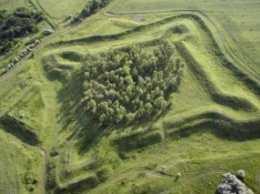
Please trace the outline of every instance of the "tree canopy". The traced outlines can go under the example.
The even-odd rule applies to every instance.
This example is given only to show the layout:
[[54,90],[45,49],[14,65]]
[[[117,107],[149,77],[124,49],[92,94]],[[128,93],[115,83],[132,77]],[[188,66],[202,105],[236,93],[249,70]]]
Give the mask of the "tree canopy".
[[85,57],[84,64],[84,97],[83,101],[85,109],[89,116],[101,123],[106,125],[110,124],[125,123],[140,122],[145,120],[152,116],[159,115],[169,108],[171,104],[168,100],[169,95],[176,90],[181,77],[181,63],[179,59],[175,59],[175,50],[171,42],[164,41],[149,55],[142,46],[132,46],[125,48],[113,50],[94,55],[89,54]]
[[97,11],[97,10],[102,8],[104,7],[112,1],[113,0],[89,0],[86,5],[81,12],[77,16],[73,18],[72,23],[74,23],[80,21],[80,20],[85,18],[91,15]]
[[10,14],[6,11],[2,10],[0,10],[0,41],[1,39],[0,48],[0,54],[5,52],[11,49],[14,43],[14,38],[18,38],[35,32],[38,30],[36,24],[41,21],[43,20],[42,14],[38,12],[33,12],[23,7],[19,7],[21,8],[17,8],[14,12]]

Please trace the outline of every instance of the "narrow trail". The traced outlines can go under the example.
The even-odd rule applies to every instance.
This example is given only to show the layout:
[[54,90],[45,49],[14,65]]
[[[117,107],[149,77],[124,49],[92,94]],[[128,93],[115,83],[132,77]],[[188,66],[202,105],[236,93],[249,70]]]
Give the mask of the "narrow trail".
[[[122,173],[118,175],[106,182],[101,184],[95,188],[88,192],[88,194],[97,193],[115,183],[125,178],[127,178],[135,174],[144,173],[147,175],[151,175],[156,176],[159,178],[163,178],[175,181],[173,180],[177,177],[170,175],[164,174],[153,171],[146,170],[143,168],[134,168],[136,169],[131,169]],[[191,176],[193,177],[189,178],[189,182],[194,180],[195,179],[201,178],[208,175],[215,174],[222,174],[229,171],[223,169],[207,169],[209,170],[204,170],[200,172],[196,173],[193,173],[183,174],[184,176],[186,175]],[[160,193],[158,194],[167,194],[172,192],[175,188],[179,186],[179,185],[177,182],[173,187],[167,190]]]
[[173,177],[169,175],[162,174],[154,171],[145,170],[144,168],[133,168],[128,170],[127,170],[117,175],[113,178],[109,180],[108,181],[101,184],[95,188],[88,192],[88,194],[94,193],[98,193],[99,191],[104,189],[108,187],[112,184],[117,182],[125,178],[131,177],[130,176],[135,174],[144,173],[148,175],[150,174],[151,175],[156,176],[161,178],[172,179],[173,179]]
[[[227,170],[221,169],[207,169],[209,170],[205,170],[198,173],[194,173],[196,174],[192,177],[190,178],[188,178],[188,182],[187,185],[190,181],[191,182],[195,179],[202,178],[208,175],[217,174],[222,174],[228,172]],[[177,187],[182,185],[182,183],[176,183],[176,185],[175,185],[169,189],[159,193],[157,194],[171,194]]]
[[42,173],[43,177],[42,181],[43,179],[43,184],[40,186],[42,186],[42,190],[43,194],[46,193],[45,184],[46,186],[46,175],[48,160],[48,155],[46,151],[43,147],[39,146],[37,148],[40,154],[42,155],[43,159],[43,164],[44,162],[43,167],[43,171]]
[[58,28],[57,24],[52,20],[56,18],[51,17],[42,6],[38,1],[39,0],[29,0],[29,1],[33,7],[37,10],[44,13],[42,14],[46,16],[44,17],[47,17],[47,19],[45,20],[50,26],[55,28],[56,29]]
[[[47,168],[49,160],[49,153],[53,146],[57,145],[58,137],[58,131],[60,130],[61,126],[59,125],[57,116],[59,113],[59,108],[57,100],[57,92],[54,83],[51,82],[46,76],[42,66],[41,63],[36,63],[34,67],[35,69],[35,74],[37,75],[38,79],[42,84],[42,86],[40,92],[45,106],[44,111],[42,122],[41,130],[39,131],[39,135],[42,141],[42,145],[37,147],[38,151],[39,151],[43,158],[43,183],[42,187],[45,189],[43,190],[46,194],[46,190],[45,188],[46,184]],[[40,47],[36,49],[38,50]]]
[[57,99],[57,95],[55,87],[46,77],[44,74],[42,67],[40,65],[36,65],[38,69],[37,73],[38,73],[40,79],[43,83],[43,86],[41,92],[42,97],[44,101],[45,107],[45,112],[43,120],[42,131],[41,136],[43,140],[43,144],[39,149],[39,150],[43,157],[44,161],[44,175],[43,173],[44,179],[44,188],[46,185],[47,167],[49,160],[48,153],[52,148],[53,146],[57,145],[58,141],[58,131],[59,131],[61,127],[58,123],[57,116],[59,113],[59,109]]
[[[194,12],[196,12],[203,16],[207,19],[214,29],[215,33],[216,34],[220,44],[222,50],[226,58],[238,68],[240,69],[238,70],[242,71],[241,68],[239,68],[241,63],[243,63],[241,59],[239,63],[228,50],[230,50],[227,47],[225,39],[220,31],[220,30],[215,23],[208,15],[203,12],[199,10],[194,10]],[[257,75],[256,75],[254,70],[250,68],[250,75],[254,75],[254,79],[257,80]],[[236,57],[240,59],[239,55],[238,57],[237,55]],[[249,66],[246,67],[249,68]],[[229,45],[228,47],[230,47]]]

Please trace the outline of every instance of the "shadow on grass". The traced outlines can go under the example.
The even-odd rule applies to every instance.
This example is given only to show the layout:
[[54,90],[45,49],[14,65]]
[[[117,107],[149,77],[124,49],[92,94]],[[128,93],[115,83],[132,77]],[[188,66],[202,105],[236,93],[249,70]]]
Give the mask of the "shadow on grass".
[[[175,45],[177,49],[180,53],[183,58],[189,66],[194,74],[196,74],[196,76],[203,87],[209,94],[212,100],[218,104],[229,107],[235,110],[239,110],[240,109],[249,112],[258,111],[258,110],[251,102],[244,98],[232,95],[228,95],[222,94],[219,90],[211,80],[209,76],[206,74],[201,66],[194,57],[189,51],[183,43],[184,42],[176,42]],[[258,91],[258,87],[256,84],[251,86],[251,87],[255,86],[254,91]]]
[[171,138],[176,139],[183,137],[188,137],[193,134],[198,133],[205,131],[209,131],[217,137],[233,141],[244,141],[249,140],[256,139],[260,138],[260,120],[251,121],[245,122],[235,122],[230,120],[226,120],[218,118],[204,118],[206,119],[202,119],[194,120],[193,123],[195,124],[185,125],[185,121],[184,120],[183,125],[179,126],[178,127],[175,131],[169,134]]
[[[112,130],[118,130],[126,127],[133,126],[132,129],[137,128],[141,126],[143,127],[150,123],[152,123],[158,119],[166,114],[170,107],[164,111],[150,116],[147,118],[141,118],[134,122],[128,124],[126,120],[117,124],[110,125],[109,123],[106,125],[101,125],[100,122],[91,115],[84,110],[84,104],[81,102],[84,96],[83,92],[84,72],[82,71],[75,71],[70,78],[70,80],[60,79],[59,77],[55,78],[62,83],[62,87],[58,93],[58,100],[61,105],[60,117],[59,121],[61,124],[64,131],[72,126],[74,126],[71,133],[67,140],[69,140],[73,138],[77,138],[77,145],[79,154],[83,154],[89,150],[96,143],[104,136],[108,136]],[[141,148],[149,145],[142,140],[161,142],[161,135],[156,133],[156,134],[147,135],[144,139],[141,138],[138,144],[142,145]],[[180,78],[175,89],[174,87],[174,92],[176,92],[181,82]],[[131,146],[132,150],[137,146]],[[49,79],[53,81],[53,77]]]
[[13,135],[19,139],[24,143],[35,146],[36,144],[37,146],[40,142],[37,135],[31,128],[21,121],[16,118],[12,116],[7,114],[0,118],[1,127],[5,130],[5,132],[9,133]]
[[91,119],[84,109],[84,106],[82,102],[83,94],[83,82],[84,72],[80,71],[75,71],[71,76],[69,80],[57,78],[62,84],[62,88],[58,91],[58,95],[57,97],[58,101],[61,105],[59,119],[59,121],[62,126],[62,130],[71,130],[70,134],[67,138],[67,141],[77,137],[77,146],[79,150],[79,154],[82,154],[88,151],[95,142],[98,142],[104,133],[104,131],[108,131],[108,126],[101,126],[98,122]]
[[[42,62],[44,71],[45,71],[46,77],[51,81],[55,81],[57,80],[61,82],[62,83],[68,82],[70,78],[71,74],[73,74],[74,69],[73,66],[65,65],[61,64],[57,61],[53,55],[49,55],[49,56],[44,57],[41,62]],[[66,53],[65,55],[67,56]],[[73,57],[75,57],[74,55]]]

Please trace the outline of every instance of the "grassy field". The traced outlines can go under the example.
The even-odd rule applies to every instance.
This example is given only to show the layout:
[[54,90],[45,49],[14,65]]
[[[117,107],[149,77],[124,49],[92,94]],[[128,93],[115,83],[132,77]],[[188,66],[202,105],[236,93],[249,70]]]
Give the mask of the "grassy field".
[[0,148],[1,152],[0,175],[1,179],[0,184],[0,193],[26,193],[30,192],[26,189],[30,186],[28,184],[24,184],[24,177],[27,172],[33,172],[34,176],[37,177],[37,181],[36,186],[38,187],[33,191],[36,193],[44,193],[44,182],[42,174],[43,170],[42,167],[43,165],[42,160],[42,156],[38,153],[37,148],[30,147],[24,144],[18,139],[14,137],[10,134],[4,132],[1,127],[0,140],[1,138],[1,144]]
[[217,26],[225,38],[227,46],[230,47],[232,53],[237,59],[243,63],[245,68],[252,73],[256,72],[255,75],[259,76],[260,69],[259,58],[259,38],[258,34],[260,29],[260,18],[259,14],[260,6],[259,2],[256,0],[245,1],[239,0],[222,1],[222,0],[207,1],[197,0],[193,1],[185,0],[176,0],[172,1],[166,0],[160,1],[153,0],[148,2],[144,0],[139,1],[135,0],[129,1],[117,1],[109,7],[108,11],[117,14],[142,14],[154,12],[172,12],[185,10],[196,11],[200,11],[207,15]]
[[[214,193],[223,173],[228,172],[236,173],[240,168],[246,171],[245,184],[256,193],[260,193],[260,135],[259,131],[260,121],[260,107],[259,62],[257,54],[259,47],[257,34],[260,19],[257,18],[260,5],[256,0],[244,1],[237,0],[227,1],[194,1],[166,0],[160,1],[133,0],[127,1],[115,0],[106,8],[74,26],[59,26],[57,21],[80,10],[84,2],[73,3],[68,0],[62,3],[46,1],[35,1],[50,20],[55,21],[58,26],[57,31],[50,36],[42,39],[41,43],[34,50],[34,55],[22,60],[6,74],[0,77],[0,148],[1,152],[0,163],[0,193],[88,193],[131,193],[136,194],[147,193],[151,194],[166,193],[198,193],[205,194]],[[82,108],[82,61],[87,52],[94,54],[106,50],[119,48],[134,44],[143,44],[148,52],[157,47],[159,40],[168,40],[175,46],[176,55],[184,65],[182,79],[177,91],[169,97],[172,105],[169,111],[157,118],[152,118],[146,123],[130,126],[112,126],[105,128],[100,128],[97,123],[90,123]],[[11,116],[16,123],[20,123],[23,127],[2,122],[6,115]],[[33,172],[31,179],[36,181],[25,181],[24,177]],[[141,18],[140,22],[135,18]],[[33,137],[35,141],[27,137]]]
[[82,0],[76,2],[72,0],[67,0],[60,3],[51,0],[47,0],[41,1],[43,0],[37,0],[37,2],[44,11],[52,18],[59,19],[63,19],[71,15],[75,15],[74,14],[82,9],[86,3],[86,1]]
[[[240,143],[230,141],[218,137],[223,129],[203,123],[210,117],[206,115],[218,114],[233,122],[241,123],[259,118],[259,101],[258,96],[250,91],[243,81],[238,79],[236,74],[223,66],[223,59],[219,55],[211,38],[194,20],[173,17],[160,21],[160,29],[156,28],[157,23],[153,24],[149,23],[139,31],[128,31],[111,40],[109,36],[100,31],[100,35],[104,37],[102,43],[98,40],[92,41],[87,34],[85,39],[79,30],[79,36],[74,39],[69,35],[77,32],[69,31],[66,36],[57,38],[58,43],[51,46],[56,54],[76,50],[81,55],[86,50],[96,52],[110,47],[115,48],[136,42],[149,41],[155,38],[166,37],[177,43],[184,38],[183,45],[196,60],[201,79],[199,80],[191,61],[187,60],[185,67],[184,78],[178,92],[172,95],[173,104],[172,109],[165,118],[157,121],[158,131],[163,130],[162,123],[166,123],[167,129],[165,135],[166,141],[161,145],[154,145],[147,149],[138,151],[133,150],[125,155],[126,159],[119,158],[109,142],[127,135],[133,129],[127,129],[115,133],[100,135],[99,143],[86,152],[78,151],[84,149],[84,145],[71,149],[72,142],[68,146],[67,150],[61,158],[61,162],[70,158],[70,163],[59,167],[61,182],[61,188],[63,192],[77,183],[80,185],[93,175],[91,170],[87,170],[95,160],[94,156],[99,152],[105,166],[112,166],[111,179],[94,189],[92,193],[101,193],[105,191],[112,193],[116,191],[120,193],[142,192],[142,188],[150,189],[151,185],[155,185],[150,193],[158,193],[169,188],[172,193],[179,192],[209,193],[213,192],[221,174],[229,170],[235,172],[239,165],[234,163],[237,159],[242,160],[239,152],[250,153],[256,158],[252,159],[252,164],[248,164],[247,171],[252,172],[249,184],[256,185],[254,189],[259,191],[255,177],[259,168],[257,152],[258,140],[247,141]],[[178,134],[178,128],[172,127],[177,124],[182,129],[192,128],[187,138],[171,141],[172,134]],[[161,180],[173,180],[178,170],[188,174],[181,183],[175,184],[170,181],[159,184]],[[188,26],[188,34],[181,36],[172,32],[174,27],[182,24]],[[255,107],[253,112],[249,113],[246,107],[235,103],[235,95],[240,101],[249,100],[248,106]],[[167,177],[156,174],[163,165],[169,166],[171,174]],[[175,169],[168,162],[177,160],[173,164],[182,166]],[[234,100],[229,103],[224,101],[228,96]],[[213,96],[217,91],[221,95],[217,98]],[[224,102],[217,99],[222,95]],[[196,119],[197,115],[201,115],[202,119]],[[199,132],[193,135],[192,129]],[[136,131],[143,130],[140,126]],[[189,166],[185,172],[185,165]],[[62,169],[69,169],[63,173]],[[61,174],[68,173],[66,177]],[[103,22],[108,22],[105,17]],[[46,52],[50,55],[54,52]],[[243,165],[248,162],[244,160]],[[206,188],[201,185],[208,185]],[[122,16],[124,21],[126,16]],[[60,48],[60,44],[65,45]],[[210,83],[205,83],[206,79]],[[85,169],[85,173],[80,169]],[[150,165],[154,166],[151,170]],[[126,168],[130,170],[125,172]],[[132,39],[133,35],[136,39]],[[157,186],[154,182],[158,182]]]
[[1,9],[12,10],[16,9],[16,8],[24,6],[25,2],[24,0],[17,0],[19,1],[14,0],[8,1],[10,0],[2,0],[1,3]]

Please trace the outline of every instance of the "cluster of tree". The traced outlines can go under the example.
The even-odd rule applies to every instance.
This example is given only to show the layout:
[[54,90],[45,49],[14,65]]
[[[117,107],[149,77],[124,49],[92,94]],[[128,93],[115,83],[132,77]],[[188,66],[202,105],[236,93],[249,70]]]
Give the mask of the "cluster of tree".
[[22,8],[17,8],[14,12],[10,14],[9,15],[7,11],[0,11],[0,37],[1,41],[0,46],[0,54],[2,54],[6,52],[12,48],[14,40],[12,39],[21,37],[37,31],[37,23],[38,23],[43,20],[42,14],[38,12],[33,12],[25,8],[21,7]]
[[99,9],[104,7],[109,3],[111,3],[109,2],[113,0],[89,0],[87,4],[84,8],[79,15],[73,18],[72,23],[74,23],[80,21],[80,20],[85,18],[91,15],[97,11]]
[[103,124],[131,123],[132,122],[143,121],[152,116],[159,115],[170,107],[170,102],[167,100],[170,94],[176,90],[180,82],[182,69],[182,65],[180,60],[174,58],[174,47],[171,42],[166,41],[162,41],[158,47],[149,55],[142,46],[132,46],[125,48],[109,51],[94,55],[88,54],[84,62],[85,71],[84,76],[84,97],[85,109],[93,119],[98,121]]

